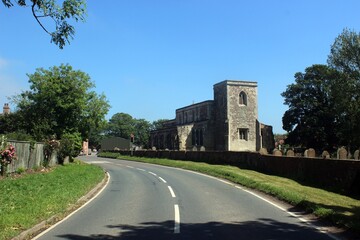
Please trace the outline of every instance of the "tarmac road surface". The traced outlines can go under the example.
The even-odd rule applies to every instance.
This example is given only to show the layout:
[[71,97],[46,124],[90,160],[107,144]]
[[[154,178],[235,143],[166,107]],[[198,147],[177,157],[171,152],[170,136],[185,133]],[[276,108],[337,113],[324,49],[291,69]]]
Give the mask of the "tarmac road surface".
[[34,238],[35,239],[85,239],[208,239],[259,239],[324,240],[337,238],[329,234],[321,232],[306,221],[287,211],[277,204],[266,199],[241,187],[222,180],[189,171],[166,167],[136,162],[87,156],[80,158],[87,162],[102,166],[110,175],[109,184],[95,199],[64,221]]

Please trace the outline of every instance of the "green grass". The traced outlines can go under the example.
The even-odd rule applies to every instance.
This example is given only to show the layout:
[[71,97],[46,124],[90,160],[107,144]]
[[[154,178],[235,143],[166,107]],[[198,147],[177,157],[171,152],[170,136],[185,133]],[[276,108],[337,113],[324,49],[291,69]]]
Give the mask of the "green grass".
[[[321,218],[326,219],[339,226],[348,228],[360,233],[360,201],[356,199],[320,189],[302,185],[295,181],[286,178],[264,174],[249,170],[241,169],[237,167],[220,165],[210,165],[205,163],[186,161],[181,161],[165,159],[152,159],[123,156],[117,155],[119,159],[125,159],[176,167],[191,170],[226,179],[238,184],[267,193],[279,199],[287,202],[295,206],[301,207],[308,212],[316,215]],[[115,154],[111,152],[111,157],[108,153],[104,153],[99,156],[116,158]]]
[[65,214],[71,207],[75,206],[77,200],[88,192],[104,178],[104,172],[100,167],[86,164],[77,161],[63,166],[57,166],[49,172],[30,174],[25,174],[19,178],[7,178],[0,180],[0,239],[10,239],[25,230],[57,214]]

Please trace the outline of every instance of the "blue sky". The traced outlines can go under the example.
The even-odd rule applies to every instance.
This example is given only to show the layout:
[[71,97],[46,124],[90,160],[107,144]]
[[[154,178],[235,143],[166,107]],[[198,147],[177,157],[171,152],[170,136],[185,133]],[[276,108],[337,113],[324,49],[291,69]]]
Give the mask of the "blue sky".
[[118,112],[128,113],[134,118],[152,121],[160,119],[171,119],[175,117],[175,109],[199,102],[213,99],[213,84],[227,79],[254,81],[258,82],[258,106],[260,122],[274,126],[274,133],[283,133],[281,118],[287,109],[280,94],[286,90],[286,86],[294,82],[294,73],[303,71],[313,64],[325,64],[332,44],[337,36],[346,28],[360,32],[360,1],[356,0],[254,0],[250,1],[228,0],[88,0],[88,14],[85,23],[75,23],[76,33],[74,40],[62,50],[50,42],[50,38],[40,27],[32,17],[30,8],[15,7],[10,9],[0,6],[0,106],[7,102],[7,97],[15,95],[29,88],[27,73],[31,74],[39,67],[47,68],[68,63],[75,69],[88,73],[94,82],[98,93],[104,93],[112,106],[107,118]]

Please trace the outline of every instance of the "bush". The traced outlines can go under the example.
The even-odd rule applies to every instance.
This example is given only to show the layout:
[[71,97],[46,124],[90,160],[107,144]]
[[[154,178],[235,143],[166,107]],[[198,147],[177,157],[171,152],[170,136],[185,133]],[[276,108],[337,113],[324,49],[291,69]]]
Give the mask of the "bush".
[[27,170],[23,167],[19,167],[16,171],[17,174],[21,174],[25,172]]
[[104,152],[106,151],[98,153],[97,157],[98,155],[98,157],[113,158],[115,159],[121,155],[120,153],[114,152]]
[[66,157],[69,157],[69,161],[72,162],[76,156],[78,156],[82,148],[82,138],[80,132],[76,132],[70,133],[67,132],[62,135],[60,142],[60,145],[58,154],[58,158],[59,164],[63,164]]
[[11,140],[26,141],[32,142],[35,141],[33,137],[30,135],[26,133],[21,131],[16,131],[18,132],[14,132],[8,133],[5,135],[7,139]]

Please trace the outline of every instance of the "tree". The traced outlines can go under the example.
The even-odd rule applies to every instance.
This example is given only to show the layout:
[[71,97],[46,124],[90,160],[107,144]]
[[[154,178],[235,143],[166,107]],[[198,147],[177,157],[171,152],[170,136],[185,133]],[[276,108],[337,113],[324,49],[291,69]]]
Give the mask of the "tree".
[[144,119],[135,119],[130,115],[126,113],[115,113],[110,119],[108,123],[107,131],[107,135],[121,137],[126,139],[130,139],[131,135],[134,135],[134,144],[145,147],[147,147],[149,139],[150,133],[151,124]]
[[335,41],[331,47],[331,51],[328,57],[328,65],[333,68],[343,73],[348,75],[349,77],[358,81],[360,80],[360,33],[357,33],[348,29],[344,29],[342,33],[335,39]]
[[10,132],[14,132],[18,130],[19,122],[18,120],[17,122],[17,116],[16,111],[15,113],[9,114],[0,114],[0,134],[5,134]]
[[136,119],[135,125],[134,140],[135,144],[142,146],[146,148],[147,148],[149,144],[150,132],[151,125],[150,122],[144,119]]
[[[85,21],[86,9],[86,4],[84,0],[63,0],[61,5],[56,3],[56,0],[32,0],[28,1],[24,0],[2,0],[3,4],[8,8],[12,7],[16,4],[22,7],[31,7],[32,14],[43,30],[51,36],[51,42],[55,43],[61,50],[65,45],[66,43],[70,43],[70,39],[72,39],[75,33],[75,29],[70,23],[69,25],[69,20],[81,21]],[[44,26],[44,22],[41,20],[45,18],[49,18],[53,20],[55,26],[55,30],[51,32]]]
[[336,98],[336,109],[333,110],[338,113],[337,122],[337,132],[340,140],[340,144],[350,147],[360,147],[360,137],[358,133],[360,132],[360,125],[358,124],[360,121],[360,33],[357,33],[348,29],[344,29],[342,33],[336,38],[334,43],[331,47],[331,52],[328,58],[328,62],[329,66],[341,72],[343,77],[337,81],[334,90]]
[[104,94],[97,95],[94,91],[90,91],[88,95],[87,103],[83,112],[83,116],[82,117],[84,120],[80,129],[83,136],[87,136],[88,141],[89,139],[90,146],[94,145],[95,146],[99,144],[97,140],[104,129],[107,123],[104,117],[107,113],[110,107],[107,100]]
[[157,130],[163,128],[165,122],[170,121],[167,119],[158,119],[160,120],[156,120],[152,122],[151,126],[151,130]]
[[295,74],[296,83],[289,85],[286,91],[282,95],[285,99],[285,104],[289,105],[289,110],[286,111],[283,117],[283,128],[290,132],[287,141],[293,144],[301,144],[307,147],[328,147],[332,145],[342,145],[351,148],[360,147],[360,125],[358,124],[360,121],[360,34],[345,28],[342,33],[337,37],[331,47],[331,51],[328,57],[328,66],[320,65],[315,65],[306,69],[305,74],[299,73]]
[[336,125],[336,114],[334,110],[335,103],[333,93],[334,83],[340,76],[339,72],[324,65],[314,65],[305,69],[305,73],[299,72],[295,74],[295,83],[288,85],[286,91],[281,94],[285,99],[285,104],[289,106],[289,110],[284,113],[283,119],[283,129],[289,132],[286,142],[292,145],[301,145],[305,147],[312,147],[316,149],[328,148],[337,143],[337,138],[334,129]]
[[71,133],[80,132],[83,139],[88,138],[88,134],[91,128],[97,127],[100,123],[104,121],[105,115],[109,109],[109,105],[104,95],[97,96],[91,89],[96,86],[90,81],[90,77],[84,72],[77,70],[73,70],[71,66],[67,65],[62,65],[58,67],[53,67],[48,70],[41,68],[37,69],[34,74],[28,74],[30,86],[30,90],[24,92],[16,97],[18,104],[18,114],[27,121],[24,123],[24,130],[34,136],[37,140],[41,140],[50,135],[56,134],[59,139],[65,133]]
[[115,136],[120,137],[127,139],[130,139],[130,135],[134,133],[135,129],[135,119],[130,115],[126,113],[115,113],[110,119],[108,125],[107,134],[111,136]]
[[75,157],[78,156],[81,150],[82,146],[82,141],[81,134],[78,132],[69,133],[65,132],[64,134],[63,132],[62,140],[61,138],[60,143],[58,151],[58,163],[63,164],[66,157],[69,157],[69,161],[72,162]]

